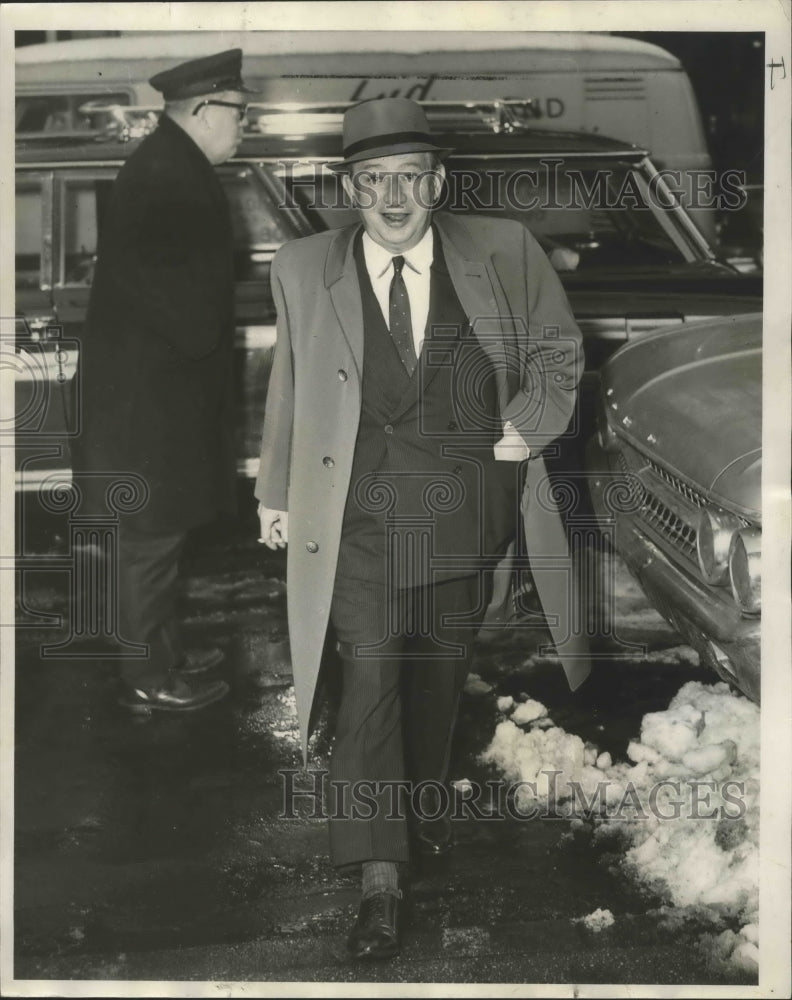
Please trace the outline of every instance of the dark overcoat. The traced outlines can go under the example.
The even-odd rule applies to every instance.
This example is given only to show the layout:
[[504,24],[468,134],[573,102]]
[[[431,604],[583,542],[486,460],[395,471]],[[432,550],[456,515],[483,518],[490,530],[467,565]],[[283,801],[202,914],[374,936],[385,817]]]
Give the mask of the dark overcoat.
[[233,240],[227,200],[216,172],[199,147],[176,123],[164,116],[156,130],[145,139],[121,169],[99,221],[98,258],[79,360],[80,432],[73,450],[76,482],[83,495],[83,512],[102,514],[107,510],[107,490],[111,483],[129,477],[147,495],[134,520],[142,530],[179,533],[211,519],[219,510],[232,510],[235,487],[232,405],[232,359],[234,324]]
[[[278,313],[276,350],[268,392],[256,495],[266,507],[290,513],[287,571],[289,628],[297,707],[305,753],[309,721],[329,617],[343,519],[360,419],[364,331],[360,288],[353,250],[356,225],[287,243],[274,256],[271,285]],[[543,449],[564,432],[572,414],[583,364],[582,339],[557,276],[535,239],[521,224],[507,220],[437,213],[434,218],[451,280],[478,341],[495,367],[501,419],[511,421],[531,449],[522,504],[527,547],[540,598],[571,686],[577,687],[589,672],[585,637],[570,635],[573,578],[564,530],[541,455]]]

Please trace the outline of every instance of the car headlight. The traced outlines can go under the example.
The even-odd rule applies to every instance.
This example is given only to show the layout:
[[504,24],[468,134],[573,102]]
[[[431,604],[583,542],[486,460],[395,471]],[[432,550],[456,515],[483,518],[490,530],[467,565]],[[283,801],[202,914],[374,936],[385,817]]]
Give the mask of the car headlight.
[[759,613],[761,608],[761,529],[752,527],[742,529],[734,535],[731,542],[729,558],[729,573],[733,594],[744,613],[753,614]]
[[729,561],[732,538],[743,526],[743,522],[734,515],[714,505],[709,504],[702,509],[699,516],[696,539],[698,560],[702,575],[707,583],[715,585],[729,585]]

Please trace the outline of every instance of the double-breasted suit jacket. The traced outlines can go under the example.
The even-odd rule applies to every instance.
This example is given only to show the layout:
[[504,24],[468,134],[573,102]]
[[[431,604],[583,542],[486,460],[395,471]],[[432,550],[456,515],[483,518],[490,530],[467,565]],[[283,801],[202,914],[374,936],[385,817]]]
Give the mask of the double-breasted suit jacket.
[[157,129],[143,141],[121,170],[106,205],[100,206],[98,258],[79,363],[82,404],[81,431],[74,448],[74,466],[87,510],[105,514],[105,492],[113,475],[133,474],[144,482],[149,498],[134,518],[142,530],[179,533],[211,519],[218,510],[235,508],[235,452],[233,440],[232,381],[234,318],[233,238],[228,204],[216,171],[198,146],[178,125],[164,115]]
[[[358,224],[284,244],[273,260],[271,281],[278,314],[277,341],[268,392],[256,496],[267,507],[289,512],[289,538],[287,564],[288,616],[297,705],[304,750],[328,622],[361,409],[364,332],[361,293],[353,249]],[[569,582],[568,552],[563,526],[547,485],[541,451],[565,430],[572,414],[583,361],[581,338],[559,280],[537,242],[523,226],[514,221],[437,213],[433,220],[453,286],[478,341],[494,366],[501,420],[511,422],[531,449],[522,501],[528,556],[541,556],[533,573],[554,638],[565,647],[559,650],[572,688],[580,685],[589,667],[579,648],[571,649],[568,638]]]

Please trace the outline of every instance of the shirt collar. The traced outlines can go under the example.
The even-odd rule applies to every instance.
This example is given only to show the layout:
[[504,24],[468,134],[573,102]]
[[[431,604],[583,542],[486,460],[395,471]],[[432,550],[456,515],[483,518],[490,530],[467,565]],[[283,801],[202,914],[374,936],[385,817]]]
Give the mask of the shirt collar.
[[[362,238],[365,261],[370,274],[376,278],[380,278],[390,269],[393,257],[397,256],[375,242],[365,231]],[[424,236],[418,244],[402,255],[407,266],[418,274],[422,274],[430,269],[433,261],[434,251],[434,239],[432,226],[430,226]]]

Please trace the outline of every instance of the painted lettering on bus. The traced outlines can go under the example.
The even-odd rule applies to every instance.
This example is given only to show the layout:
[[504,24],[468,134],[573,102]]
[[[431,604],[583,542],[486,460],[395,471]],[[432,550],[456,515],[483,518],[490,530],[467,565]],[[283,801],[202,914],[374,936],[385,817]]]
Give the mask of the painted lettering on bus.
[[562,100],[556,97],[542,98],[508,97],[507,100],[521,101],[521,105],[514,109],[515,116],[519,119],[551,119],[561,117],[565,111],[565,106]]
[[[419,81],[408,81],[393,87],[383,87],[379,78],[364,78],[355,87],[350,98],[352,102],[390,97],[402,97],[420,101],[426,100],[438,77],[431,76]],[[540,98],[534,97],[510,96],[505,99],[521,102],[521,106],[514,109],[515,116],[524,120],[535,119],[553,119],[562,117],[566,109],[563,101],[557,97]],[[476,101],[475,95],[468,92],[463,99]],[[486,103],[493,98],[482,98],[482,103]]]
[[406,87],[406,83],[389,90],[382,90],[373,93],[373,89],[377,84],[377,78],[368,78],[361,80],[352,93],[351,101],[358,101],[392,97],[401,97],[419,101],[426,100],[430,90],[436,79],[435,75],[425,78]]

